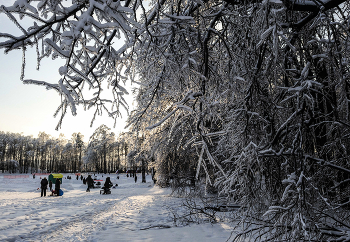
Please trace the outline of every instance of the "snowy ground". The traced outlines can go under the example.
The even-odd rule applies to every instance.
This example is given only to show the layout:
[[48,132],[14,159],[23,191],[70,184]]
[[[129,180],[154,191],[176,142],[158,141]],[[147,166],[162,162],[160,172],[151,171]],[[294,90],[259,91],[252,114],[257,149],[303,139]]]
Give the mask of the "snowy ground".
[[[132,178],[127,178],[125,174],[121,174],[118,181],[115,174],[109,175],[113,184],[118,183],[118,187],[112,190],[112,195],[100,195],[100,189],[92,189],[90,193],[86,192],[86,187],[80,179],[76,180],[74,174],[65,174],[63,178],[70,175],[73,179],[63,179],[61,187],[65,194],[60,197],[53,196],[40,197],[40,177],[38,176],[34,179],[30,176],[26,178],[10,179],[0,173],[0,241],[53,241],[153,241],[161,242],[186,241],[225,241],[231,236],[232,228],[223,223],[209,224],[192,224],[188,226],[175,226],[169,208],[174,209],[182,204],[182,199],[169,196],[169,189],[163,189],[153,185],[149,176],[147,176],[147,183],[141,183],[141,176],[136,184]],[[105,179],[106,175],[99,175],[98,179]]]

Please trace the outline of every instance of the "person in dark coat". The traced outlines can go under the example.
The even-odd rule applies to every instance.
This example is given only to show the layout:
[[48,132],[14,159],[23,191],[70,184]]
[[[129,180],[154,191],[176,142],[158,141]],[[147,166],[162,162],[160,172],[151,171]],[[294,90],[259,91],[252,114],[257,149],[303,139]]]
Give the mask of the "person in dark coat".
[[88,175],[87,179],[86,180],[88,186],[87,191],[89,191],[91,190],[89,189],[94,187],[94,182],[91,176],[92,175]]
[[49,182],[49,187],[51,192],[52,190],[52,184],[53,186],[52,181],[51,179]]
[[59,194],[60,186],[61,183],[59,178],[56,178],[55,187],[55,193],[58,197]]
[[46,196],[46,193],[48,182],[45,176],[41,181],[41,198],[43,195]]
[[135,177],[134,178],[136,184],[137,181],[137,174],[135,172]]
[[107,177],[103,187],[105,195],[107,192],[108,194],[108,192],[113,185],[114,184],[110,181],[110,177]]

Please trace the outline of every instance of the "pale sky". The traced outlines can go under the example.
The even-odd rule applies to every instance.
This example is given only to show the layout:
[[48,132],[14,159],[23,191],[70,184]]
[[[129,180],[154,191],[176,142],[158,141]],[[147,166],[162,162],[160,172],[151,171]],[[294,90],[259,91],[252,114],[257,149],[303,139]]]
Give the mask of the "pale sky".
[[[60,103],[60,96],[55,90],[46,90],[45,86],[29,85],[23,84],[20,80],[22,56],[22,50],[13,51],[6,55],[2,49],[0,51],[0,131],[16,133],[23,133],[23,135],[33,135],[33,137],[37,137],[39,133],[43,131],[57,138],[61,132],[69,140],[74,132],[81,132],[84,136],[86,142],[92,134],[101,124],[105,124],[117,134],[124,131],[126,116],[126,112],[124,113],[123,118],[117,121],[116,128],[113,128],[114,120],[105,115],[97,117],[91,129],[90,124],[94,110],[85,111],[81,108],[78,109],[78,114],[74,118],[69,109],[63,121],[62,128],[57,132],[55,128],[59,120],[59,115],[55,119],[53,115]],[[53,61],[48,59],[41,63],[40,71],[36,71],[36,59],[35,50],[28,50],[26,56],[26,66],[25,79],[34,79],[53,83],[57,83],[60,77],[57,69],[65,63],[61,58]],[[5,14],[0,14],[0,32],[4,32],[13,31],[14,26],[11,22],[7,20]],[[0,0],[0,4],[8,5],[8,0]],[[132,97],[127,98],[131,107]]]

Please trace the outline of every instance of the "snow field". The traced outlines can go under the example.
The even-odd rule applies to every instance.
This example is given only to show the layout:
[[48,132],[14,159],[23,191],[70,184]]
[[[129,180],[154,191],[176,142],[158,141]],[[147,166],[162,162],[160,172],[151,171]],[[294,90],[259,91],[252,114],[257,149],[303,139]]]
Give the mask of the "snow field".
[[132,178],[128,178],[125,174],[121,174],[118,181],[115,174],[107,175],[98,175],[98,179],[104,179],[109,175],[113,184],[118,183],[118,187],[111,190],[113,194],[105,195],[100,195],[100,189],[91,189],[91,192],[86,192],[86,187],[81,180],[77,180],[73,174],[64,174],[64,178],[68,175],[73,179],[63,179],[61,187],[65,194],[60,197],[48,196],[51,192],[47,191],[46,197],[40,197],[40,177],[9,179],[0,174],[0,219],[0,241],[16,241],[20,242],[29,241],[89,241],[93,242],[104,241],[155,241],[159,242],[188,241],[226,241],[230,236],[232,228],[226,224],[194,224],[182,227],[175,226],[169,208],[176,208],[181,209],[182,199],[171,197],[169,189],[163,189],[153,185],[150,176],[147,176],[147,183],[141,183],[141,176],[136,184]]

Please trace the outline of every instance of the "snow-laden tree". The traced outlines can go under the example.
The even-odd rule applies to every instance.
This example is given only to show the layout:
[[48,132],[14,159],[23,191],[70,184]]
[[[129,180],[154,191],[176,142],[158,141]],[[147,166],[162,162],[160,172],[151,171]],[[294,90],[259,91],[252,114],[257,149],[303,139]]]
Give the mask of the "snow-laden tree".
[[[349,6],[347,2],[339,1],[320,2],[320,7],[308,2],[265,2],[244,4],[208,3],[191,12],[191,8],[183,2],[168,8],[170,13],[147,30],[153,41],[143,41],[147,44],[136,60],[142,82],[137,98],[139,105],[131,120],[137,129],[145,126],[136,122],[146,122],[146,130],[158,128],[153,137],[152,147],[167,146],[171,151],[175,150],[170,143],[173,139],[178,147],[186,147],[190,144],[197,148],[197,177],[204,170],[208,185],[215,183],[221,195],[227,195],[243,205],[242,209],[247,227],[236,239],[244,238],[248,233],[253,233],[255,238],[286,241],[325,240],[337,237],[339,241],[347,241],[350,226],[346,219],[349,215],[349,164],[348,160],[349,94]],[[159,150],[159,167],[169,167],[164,148]],[[178,132],[192,135],[184,139],[176,138]],[[172,18],[173,13],[190,16]],[[161,175],[168,175],[168,168]]]
[[[62,1],[29,1],[17,0],[12,6],[0,8],[14,22],[22,34],[2,33],[0,47],[7,52],[16,49],[23,49],[23,82],[42,85],[58,91],[62,96],[62,103],[55,114],[62,113],[58,129],[69,105],[74,116],[78,105],[96,108],[95,115],[106,111],[110,117],[117,117],[121,106],[128,107],[123,97],[127,92],[123,85],[128,78],[138,83],[137,97],[138,105],[129,122],[135,129],[161,139],[147,138],[152,146],[162,148],[154,151],[160,165],[170,165],[167,154],[174,154],[172,147],[178,147],[177,154],[191,150],[195,157],[196,178],[204,174],[207,184],[216,185],[220,194],[240,203],[247,227],[237,240],[252,232],[259,239],[286,241],[307,241],[348,240],[350,232],[349,215],[349,124],[349,2],[344,0],[295,1],[288,0],[276,1],[195,1],[169,0],[151,1],[147,7],[141,0],[114,1],[110,0]],[[53,83],[35,80],[25,80],[25,50],[31,46],[37,48],[38,63],[47,57],[62,57],[67,63],[58,69],[62,78]],[[23,28],[20,18],[35,21],[29,28]],[[107,99],[103,95],[107,85],[113,94]]]
[[84,140],[84,134],[83,136],[80,132],[78,133],[73,133],[71,139],[73,144],[74,150],[74,157],[73,170],[75,171],[79,169],[80,171],[82,163],[81,164],[84,147],[85,146],[84,143],[83,138]]
[[84,159],[86,163],[93,163],[97,171],[106,173],[112,171],[110,170],[111,166],[107,165],[112,161],[107,161],[108,158],[112,158],[108,154],[113,151],[115,139],[115,134],[109,130],[112,130],[105,125],[100,125],[90,137],[88,145],[86,149],[86,156]]

